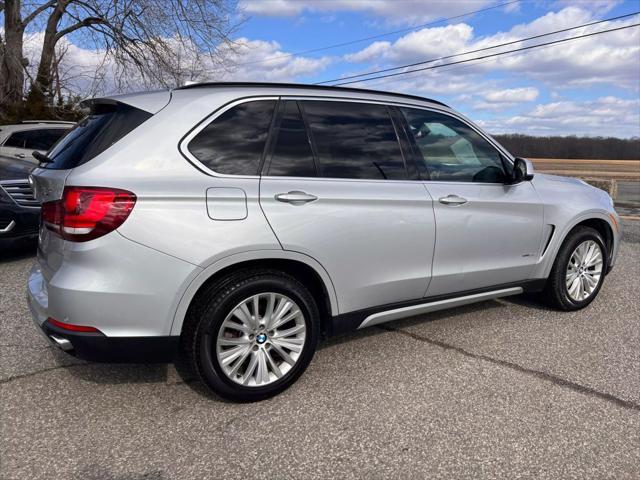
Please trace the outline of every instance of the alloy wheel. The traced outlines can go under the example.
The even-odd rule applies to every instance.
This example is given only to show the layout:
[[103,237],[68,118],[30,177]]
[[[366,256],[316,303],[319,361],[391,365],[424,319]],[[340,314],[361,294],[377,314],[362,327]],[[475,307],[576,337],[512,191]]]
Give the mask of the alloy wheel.
[[257,294],[245,299],[235,306],[223,321],[217,336],[215,348],[219,365],[227,377],[238,384],[249,387],[261,387],[276,381],[286,375],[297,362],[304,348],[306,335],[306,323],[301,308],[290,298],[280,293],[267,292]]
[[604,262],[602,250],[598,243],[592,240],[588,240],[579,244],[572,253],[567,266],[566,277],[566,285],[568,293],[571,299],[575,301],[583,301],[589,298],[599,285],[602,273]]

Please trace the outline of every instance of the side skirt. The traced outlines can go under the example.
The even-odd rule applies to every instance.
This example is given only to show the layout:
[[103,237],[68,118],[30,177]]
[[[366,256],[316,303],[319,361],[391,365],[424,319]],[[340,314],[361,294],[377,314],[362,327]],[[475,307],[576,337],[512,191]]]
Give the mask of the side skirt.
[[425,298],[404,302],[374,307],[347,313],[332,317],[330,336],[337,335],[351,331],[391,321],[446,309],[503,297],[520,294],[526,292],[537,292],[543,290],[546,280],[542,279],[516,284],[500,285],[487,288]]

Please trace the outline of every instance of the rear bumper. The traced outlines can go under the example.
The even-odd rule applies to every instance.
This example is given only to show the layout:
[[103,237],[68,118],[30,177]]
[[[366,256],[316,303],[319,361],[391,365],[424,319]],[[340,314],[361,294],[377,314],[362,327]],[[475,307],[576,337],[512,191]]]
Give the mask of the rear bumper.
[[145,363],[168,362],[172,360],[178,352],[179,342],[179,336],[125,337],[109,337],[101,333],[87,333],[71,332],[51,324],[47,319],[48,296],[46,286],[39,267],[35,265],[32,270],[29,279],[27,295],[27,299],[34,323],[52,345],[72,355],[86,360],[102,362],[141,362]]
[[70,332],[52,325],[46,321],[40,327],[45,335],[53,345],[74,356],[82,359],[97,362],[108,362],[119,363],[123,362],[136,363],[146,363],[169,362],[173,360],[178,352],[179,342],[179,336],[147,337],[108,337],[100,333],[84,333]]

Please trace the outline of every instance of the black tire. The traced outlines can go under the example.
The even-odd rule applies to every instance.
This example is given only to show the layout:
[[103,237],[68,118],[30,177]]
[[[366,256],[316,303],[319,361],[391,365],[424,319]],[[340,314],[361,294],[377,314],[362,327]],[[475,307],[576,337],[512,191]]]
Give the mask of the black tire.
[[[306,369],[314,355],[319,337],[320,321],[317,305],[313,297],[305,287],[293,277],[280,271],[263,269],[252,269],[235,272],[208,286],[197,296],[186,317],[181,340],[182,352],[186,360],[198,378],[216,394],[224,399],[239,402],[249,402],[258,401],[274,396],[291,386]],[[216,355],[214,344],[223,322],[231,310],[246,298],[265,292],[281,293],[297,303],[303,314],[306,328],[304,346],[294,366],[280,378],[266,385],[249,387],[235,382],[223,372]]]
[[[596,230],[592,228],[584,226],[579,226],[570,232],[560,248],[549,276],[543,293],[543,297],[547,304],[557,309],[567,311],[572,311],[582,309],[591,303],[596,297],[603,283],[608,264],[609,255],[604,241],[600,233]],[[580,302],[570,297],[566,282],[566,271],[572,254],[578,245],[588,240],[593,240],[598,244],[602,252],[603,258],[602,272],[598,284],[590,296]]]

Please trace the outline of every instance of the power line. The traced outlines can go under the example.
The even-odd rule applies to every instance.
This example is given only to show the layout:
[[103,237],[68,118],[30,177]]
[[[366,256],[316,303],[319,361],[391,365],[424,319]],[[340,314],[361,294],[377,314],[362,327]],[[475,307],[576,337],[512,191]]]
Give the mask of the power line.
[[234,64],[234,66],[241,66],[253,64],[264,63],[275,60],[319,52],[360,43],[401,33],[411,32],[422,28],[431,26],[469,16],[475,14],[522,2],[524,0],[513,0],[502,3],[493,6],[464,13],[454,16],[443,18],[433,21],[408,28],[393,31],[340,43],[297,52],[270,57],[264,59]]
[[[375,87],[385,85],[396,82],[418,78],[422,76],[421,71],[412,75],[405,77],[389,79],[382,79],[381,81],[373,83],[368,85],[368,87]],[[479,65],[493,61],[493,59],[486,59],[483,61],[478,61],[472,64],[466,65],[455,65],[450,67],[443,70],[443,72],[448,72],[462,70],[472,68]],[[519,54],[519,52],[515,52],[517,53],[506,54],[505,57],[515,56]],[[546,47],[541,47],[541,49],[549,48],[551,46],[544,46]]]
[[592,22],[572,27],[554,31],[525,38],[468,51],[413,63],[406,64],[396,67],[392,67],[384,69],[328,80],[317,83],[318,85],[357,78],[365,77],[370,75],[388,72],[404,68],[412,67],[447,59],[493,49],[548,36],[599,24],[638,15],[640,11],[632,13],[618,16]]
[[[375,87],[384,85],[405,80],[409,80],[419,78],[422,76],[421,71],[403,78],[382,79],[381,81],[373,83],[368,85],[370,87]],[[482,61],[476,61],[475,63],[466,65],[457,65],[451,66],[442,70],[444,72],[458,71],[475,67],[475,66],[491,62],[494,60],[490,58]],[[506,53],[504,57],[514,57],[521,53],[519,51],[514,53]],[[540,47],[541,50],[552,47],[554,45],[549,45]]]
[[[441,68],[452,65],[461,64],[470,62],[499,56],[511,53],[525,51],[537,48],[584,38],[601,34],[613,32],[635,27],[640,26],[640,23],[634,24],[576,36],[543,43],[506,51],[458,61],[416,69],[375,76],[358,80],[354,80],[347,82],[336,83],[332,86],[338,86],[369,81],[384,78],[392,77],[417,72]],[[378,72],[370,72],[373,74]]]

